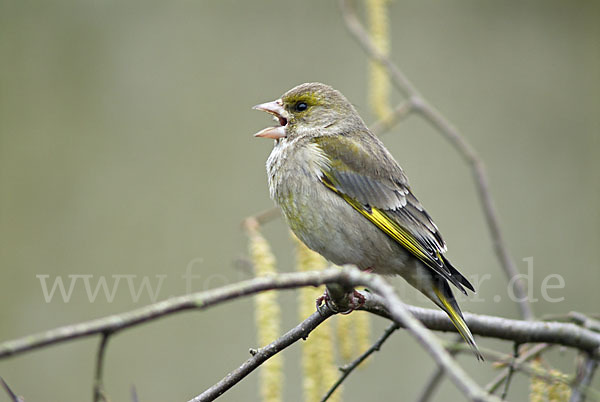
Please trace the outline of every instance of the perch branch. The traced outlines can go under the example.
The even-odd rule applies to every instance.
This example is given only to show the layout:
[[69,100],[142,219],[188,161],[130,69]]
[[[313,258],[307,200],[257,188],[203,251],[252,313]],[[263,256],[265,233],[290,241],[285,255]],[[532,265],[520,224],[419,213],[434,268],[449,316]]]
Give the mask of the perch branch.
[[[424,348],[435,360],[439,364],[446,368],[449,376],[460,391],[469,398],[476,401],[496,400],[495,398],[487,395],[454,360],[437,340],[434,335],[430,332],[415,318],[411,314],[407,308],[396,295],[392,287],[379,276],[363,273],[354,268],[345,268],[340,271],[336,269],[329,269],[315,273],[305,272],[293,274],[281,274],[274,278],[309,276],[314,279],[304,285],[318,285],[334,283],[344,286],[366,286],[378,294],[383,302],[383,306],[393,321],[406,327],[409,331]],[[209,399],[192,399],[192,401],[211,400]],[[233,371],[229,376],[237,372]]]
[[[256,278],[203,292],[199,292],[169,299],[134,310],[90,321],[66,326],[10,341],[0,343],[0,358],[6,358],[51,345],[109,332],[113,335],[123,330],[182,311],[204,309],[214,305],[267,290],[280,289],[288,289],[305,286],[318,286],[329,283],[339,283],[351,286],[365,286],[378,294],[365,292],[366,302],[361,308],[372,313],[391,319],[404,326],[403,314],[409,312],[430,330],[454,332],[454,327],[442,311],[409,306],[405,308],[382,278],[352,270],[327,269],[323,271],[281,274],[271,277]],[[532,322],[465,313],[465,319],[473,334],[520,343],[551,343],[579,349],[588,353],[594,358],[600,358],[600,334],[571,323],[545,322]],[[448,375],[454,374],[453,381],[460,384],[461,391],[466,387],[460,376],[463,370],[448,369],[447,364],[448,360],[452,360],[451,365],[456,365],[449,355],[428,349],[440,364],[446,365],[446,371]],[[428,343],[432,338],[423,339],[421,326],[419,342]],[[472,396],[474,392],[477,400],[479,393],[472,390],[466,393]],[[399,314],[397,304],[404,310]],[[390,306],[396,309],[390,311]],[[410,322],[414,329],[414,322]]]
[[[203,309],[220,303],[266,290],[279,289],[287,289],[305,286],[319,286],[325,283],[343,281],[348,276],[345,270],[329,269],[324,271],[279,274],[273,277],[251,279],[215,289],[172,298],[134,310],[89,321],[65,326],[13,340],[0,343],[0,359],[5,358],[47,346],[67,341],[101,334],[108,331],[114,333],[178,312],[193,309]],[[465,319],[474,335],[494,338],[521,343],[550,343],[578,349],[588,352],[595,358],[600,358],[600,334],[571,323],[512,320],[493,316],[464,313]],[[428,328],[435,331],[454,332],[454,327],[442,311],[411,306],[408,310]],[[390,315],[386,312],[381,297],[367,293],[365,305],[360,308],[389,319]]]

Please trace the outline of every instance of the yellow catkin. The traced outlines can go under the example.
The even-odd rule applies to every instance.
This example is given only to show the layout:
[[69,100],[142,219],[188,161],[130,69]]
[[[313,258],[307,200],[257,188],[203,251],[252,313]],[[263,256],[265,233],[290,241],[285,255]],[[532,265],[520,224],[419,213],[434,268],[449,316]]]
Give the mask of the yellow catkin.
[[[540,359],[538,358],[532,362],[532,368],[537,372],[545,375],[535,375],[531,378],[530,389],[530,402],[561,402],[570,400],[571,391],[569,384],[569,377],[557,370],[548,370],[544,369]],[[553,378],[550,380],[547,378],[548,376]]]
[[349,362],[356,357],[356,340],[353,327],[354,323],[353,321],[354,315],[351,314],[347,316],[340,316],[336,317],[336,321],[337,337],[339,348],[340,357],[345,363]]
[[550,374],[557,379],[550,388],[548,393],[548,397],[550,401],[555,401],[560,402],[565,401],[565,402],[570,400],[571,393],[571,389],[568,383],[569,377],[561,372],[557,370],[551,370]]
[[[385,68],[381,63],[374,60],[369,61],[369,102],[372,110],[376,117],[380,119],[384,119],[389,117],[391,113],[390,102],[390,86],[389,77]],[[384,55],[389,55],[390,47],[390,41],[389,24],[387,6],[388,0],[366,0],[367,17],[370,37],[375,47]]]
[[[272,342],[280,336],[281,312],[277,299],[277,295],[275,291],[260,292],[255,297],[255,318],[257,329],[258,344],[262,347]],[[282,402],[283,384],[283,359],[281,354],[276,354],[264,363],[261,367],[259,378],[259,388],[263,402]],[[268,243],[256,228],[249,228],[249,250],[256,276],[267,276],[276,274],[276,264],[274,256]]]
[[[302,346],[303,388],[305,402],[312,402],[319,401],[336,380],[339,374],[334,359],[334,346],[331,322],[327,320],[312,332]],[[296,267],[299,272],[325,269],[328,265],[325,259],[307,248],[304,244],[294,237],[296,244]],[[304,320],[315,311],[315,299],[323,293],[324,287],[317,289],[306,287],[299,290],[299,311],[300,319]],[[339,388],[328,400],[335,402],[341,401],[342,390]]]
[[[337,329],[337,336],[339,347],[340,357],[346,363],[352,361],[365,351],[371,346],[370,341],[370,320],[369,315],[363,312],[356,312],[346,316],[338,316],[336,321]],[[369,361],[368,359],[361,363],[360,368],[366,367]]]

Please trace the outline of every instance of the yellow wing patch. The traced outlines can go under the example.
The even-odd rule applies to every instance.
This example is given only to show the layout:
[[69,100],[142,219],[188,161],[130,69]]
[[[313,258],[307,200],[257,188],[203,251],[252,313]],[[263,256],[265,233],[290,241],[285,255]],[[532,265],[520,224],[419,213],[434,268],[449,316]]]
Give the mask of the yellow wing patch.
[[[330,189],[340,196],[354,208],[373,223],[380,229],[404,247],[420,260],[428,266],[435,264],[436,270],[440,268],[432,259],[432,257],[424,248],[416,238],[395,222],[388,217],[385,213],[376,208],[371,208],[368,210],[359,202],[339,191],[331,182],[328,177],[325,176],[322,182]],[[438,252],[437,258],[441,259]]]

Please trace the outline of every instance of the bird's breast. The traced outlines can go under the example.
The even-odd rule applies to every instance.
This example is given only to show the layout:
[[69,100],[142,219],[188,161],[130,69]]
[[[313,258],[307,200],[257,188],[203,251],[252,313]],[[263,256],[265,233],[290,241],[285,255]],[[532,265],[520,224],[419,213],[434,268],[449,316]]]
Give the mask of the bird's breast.
[[314,193],[316,186],[321,186],[320,179],[323,170],[329,167],[329,160],[317,144],[305,142],[300,139],[284,140],[279,141],[275,146],[266,163],[271,198],[281,206],[291,199],[302,199]]

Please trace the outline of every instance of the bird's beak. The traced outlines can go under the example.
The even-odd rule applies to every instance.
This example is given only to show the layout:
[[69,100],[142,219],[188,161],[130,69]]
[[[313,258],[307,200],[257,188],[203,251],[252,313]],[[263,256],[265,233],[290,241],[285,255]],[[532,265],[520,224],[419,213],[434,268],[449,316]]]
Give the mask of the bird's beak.
[[278,98],[278,100],[257,105],[253,107],[253,109],[260,110],[269,113],[275,117],[279,124],[278,126],[268,127],[254,134],[255,137],[277,139],[275,140],[282,138],[286,136],[285,128],[287,124],[287,118],[283,116],[286,114],[285,110],[282,105],[282,100]]

